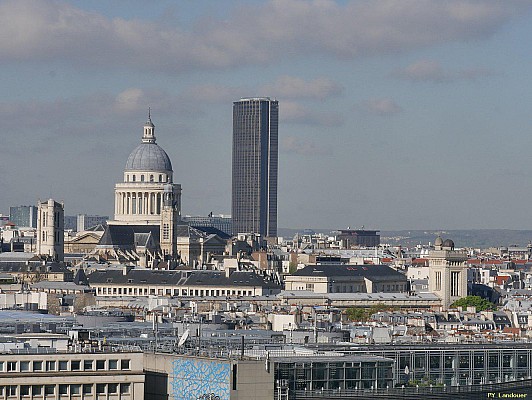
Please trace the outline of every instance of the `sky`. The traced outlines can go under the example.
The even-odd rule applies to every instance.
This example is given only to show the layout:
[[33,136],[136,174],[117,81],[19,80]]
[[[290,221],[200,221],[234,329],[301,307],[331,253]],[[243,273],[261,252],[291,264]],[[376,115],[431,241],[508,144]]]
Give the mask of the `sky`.
[[87,214],[113,215],[114,184],[121,181],[127,156],[139,143],[150,106],[158,143],[171,156],[175,182],[181,183],[183,215],[231,214],[232,102],[244,97],[267,96],[279,100],[279,176],[278,225],[283,228],[462,229],[532,229],[532,90],[532,1],[447,0],[316,1],[152,0],[75,1],[1,0],[0,9],[0,213],[9,213],[9,206],[34,204],[40,199],[64,200],[66,215]]

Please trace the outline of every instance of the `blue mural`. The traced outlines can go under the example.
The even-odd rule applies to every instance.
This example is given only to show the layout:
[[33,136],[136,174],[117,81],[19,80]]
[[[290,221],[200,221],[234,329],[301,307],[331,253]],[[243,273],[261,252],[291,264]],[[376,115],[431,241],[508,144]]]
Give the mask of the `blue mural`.
[[181,358],[173,361],[173,373],[170,378],[172,387],[171,400],[188,400],[205,399],[230,400],[230,374],[231,364],[226,362],[214,361],[190,358]]

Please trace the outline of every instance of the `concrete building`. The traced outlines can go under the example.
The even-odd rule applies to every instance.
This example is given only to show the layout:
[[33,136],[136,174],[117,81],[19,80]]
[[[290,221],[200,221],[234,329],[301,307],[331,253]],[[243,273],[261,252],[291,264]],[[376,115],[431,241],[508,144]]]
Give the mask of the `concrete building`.
[[455,250],[454,242],[449,239],[444,241],[439,236],[435,241],[433,250],[429,252],[429,291],[439,296],[442,300],[442,306],[446,309],[455,301],[463,297],[467,296],[467,252],[459,250]]
[[57,202],[52,199],[45,201],[38,201],[38,208],[37,235],[37,255],[46,256],[55,261],[63,261],[64,257],[64,204]]
[[408,291],[408,283],[405,275],[385,265],[324,265],[310,265],[293,273],[285,277],[285,287],[286,291],[297,290],[305,290],[317,293],[375,293],[379,292],[390,293],[400,293]]
[[20,206],[10,207],[9,220],[13,223],[18,227],[26,227],[37,228],[37,214],[38,210],[36,206],[31,205],[29,206]]
[[243,360],[223,358],[213,358],[157,353],[151,354],[145,353],[146,399],[158,400],[169,399],[205,399],[238,400],[250,399],[259,400],[270,400],[274,398],[274,371],[268,369],[263,360]]
[[380,236],[379,231],[371,230],[366,230],[360,229],[358,230],[346,229],[344,230],[340,230],[338,235],[336,235],[336,239],[340,242],[340,248],[345,249],[349,249],[353,247],[374,247],[379,246],[380,242]]
[[233,231],[232,224],[232,220],[231,216],[221,215],[214,215],[211,213],[207,216],[185,216],[181,219],[188,224],[193,227],[212,227],[217,229],[223,232],[228,235],[232,235]]
[[[51,349],[47,347],[34,347],[31,352],[15,351],[0,354],[0,399],[75,399],[94,400],[98,399],[131,400],[144,400],[144,385],[143,356],[142,352],[125,352],[106,350],[98,351],[90,350],[76,351],[72,349],[66,350]],[[42,342],[46,339],[43,334],[34,334],[30,341]]]
[[280,293],[281,286],[253,272],[241,271],[230,272],[189,270],[157,271],[124,267],[120,269],[110,269],[99,271],[95,271],[88,276],[90,286],[95,289],[97,296],[102,297],[112,297],[119,296],[132,298],[138,296],[185,296],[216,297],[225,298],[229,297],[270,295]]
[[233,233],[257,233],[265,237],[277,237],[277,192],[278,170],[278,101],[265,97],[261,98],[244,98],[233,103],[233,141],[232,176],[232,205]]
[[99,225],[105,225],[108,220],[109,220],[109,216],[90,215],[84,214],[78,214],[76,218],[77,218],[77,222],[76,231],[78,232],[82,232],[92,227]]

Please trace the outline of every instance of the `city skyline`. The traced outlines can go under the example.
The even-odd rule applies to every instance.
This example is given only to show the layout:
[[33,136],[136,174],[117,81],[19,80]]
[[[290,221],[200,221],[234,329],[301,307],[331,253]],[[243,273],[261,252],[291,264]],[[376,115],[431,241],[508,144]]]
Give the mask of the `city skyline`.
[[177,5],[172,1],[146,2],[26,1],[3,1],[0,6],[2,92],[0,110],[4,131],[0,153],[0,212],[8,213],[11,206],[36,204],[38,198],[64,200],[66,215],[86,214],[113,215],[113,185],[120,179],[127,155],[138,143],[138,129],[150,106],[163,146],[174,164],[174,179],[183,185],[183,215],[229,214],[231,207],[231,103],[242,97],[267,96],[280,102],[278,228],[340,228],[362,226],[384,230],[400,229],[531,228],[532,216],[527,200],[532,194],[532,165],[527,162],[530,140],[530,54],[528,46],[532,5],[527,2],[451,1],[319,1],[217,2],[205,0]]

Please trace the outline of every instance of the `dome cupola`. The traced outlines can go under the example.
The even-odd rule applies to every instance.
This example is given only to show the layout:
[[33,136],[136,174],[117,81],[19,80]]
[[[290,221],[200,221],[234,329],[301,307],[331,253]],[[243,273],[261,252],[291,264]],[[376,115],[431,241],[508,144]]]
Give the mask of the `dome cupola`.
[[165,151],[156,143],[156,138],[154,133],[155,127],[151,120],[151,114],[149,111],[148,119],[144,126],[142,141],[130,154],[126,162],[125,168],[125,172],[135,171],[150,172],[157,172],[172,173],[172,165],[169,157]]

